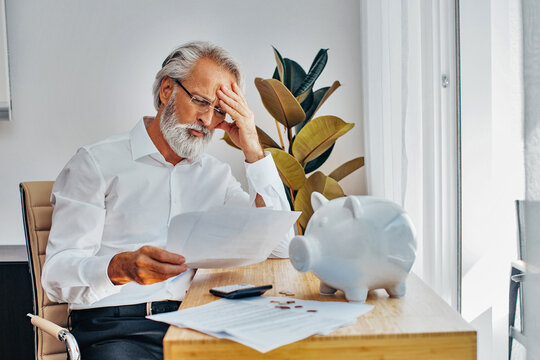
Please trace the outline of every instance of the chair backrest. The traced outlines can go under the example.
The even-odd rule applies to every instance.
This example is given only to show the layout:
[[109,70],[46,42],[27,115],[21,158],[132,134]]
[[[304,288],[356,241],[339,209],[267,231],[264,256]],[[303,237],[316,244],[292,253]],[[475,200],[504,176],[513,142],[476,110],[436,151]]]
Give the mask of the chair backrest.
[[[52,220],[52,207],[49,201],[54,181],[41,181],[37,182],[24,182],[20,184],[21,200],[24,226],[31,278],[33,283],[34,303],[34,313],[63,327],[67,326],[68,311],[67,304],[61,304],[53,302],[46,295],[41,284],[41,274],[45,259],[45,253]],[[43,360],[53,360],[66,359],[66,350],[64,344],[41,330],[37,329],[35,335],[36,359]]]
[[540,201],[524,200],[516,200],[516,204],[518,227],[518,258],[528,264],[530,254],[536,254],[540,253],[540,243],[538,240],[538,234],[540,234]]
[[517,251],[519,260],[523,260],[523,254],[526,252],[524,248],[525,246],[525,208],[524,210],[525,201],[521,200],[516,200],[515,202],[516,206],[517,222],[518,234],[517,238],[518,242]]
[[[534,259],[540,254],[540,243],[539,239],[540,229],[540,201],[526,200],[516,200],[516,204],[518,227],[518,256],[519,260],[523,260],[527,266],[526,271],[530,265],[534,265]],[[525,336],[527,336],[529,326],[527,320],[531,318],[529,314],[533,313],[538,305],[535,303],[533,308],[531,303],[524,299],[535,295],[525,288],[536,288],[538,282],[526,279],[519,287],[520,295],[520,311],[521,333]],[[534,295],[524,295],[528,292]]]

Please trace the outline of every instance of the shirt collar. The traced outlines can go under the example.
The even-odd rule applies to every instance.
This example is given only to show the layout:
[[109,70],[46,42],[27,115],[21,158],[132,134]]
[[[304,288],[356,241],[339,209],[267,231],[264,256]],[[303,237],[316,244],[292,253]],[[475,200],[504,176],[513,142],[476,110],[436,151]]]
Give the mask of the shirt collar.
[[[152,118],[146,117],[139,121],[131,131],[130,133],[131,151],[133,160],[137,160],[145,156],[155,155],[165,163],[166,161],[153,142],[148,134],[146,127]],[[204,156],[201,153],[192,159],[184,159],[176,165],[191,164],[189,165],[197,164],[201,167]]]
[[153,154],[160,154],[158,150],[155,146],[147,132],[146,127],[145,120],[143,117],[136,125],[131,131],[130,134],[131,149],[132,155],[133,160],[137,160],[142,157]]
[[178,165],[187,164],[194,165],[192,164],[197,164],[198,166],[202,166],[203,156],[204,158],[203,154],[200,154],[195,157],[196,158],[190,159],[186,159],[188,158],[183,159],[182,161],[178,163]]

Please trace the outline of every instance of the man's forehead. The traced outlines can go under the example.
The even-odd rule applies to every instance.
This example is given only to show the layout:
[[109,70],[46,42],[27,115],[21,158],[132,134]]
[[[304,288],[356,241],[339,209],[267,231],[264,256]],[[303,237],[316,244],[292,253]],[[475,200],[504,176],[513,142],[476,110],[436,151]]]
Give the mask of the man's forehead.
[[201,58],[194,66],[189,77],[184,82],[186,85],[191,86],[190,92],[197,92],[201,95],[212,98],[214,98],[217,91],[223,85],[230,87],[232,83],[236,81],[235,76],[227,69],[210,59]]

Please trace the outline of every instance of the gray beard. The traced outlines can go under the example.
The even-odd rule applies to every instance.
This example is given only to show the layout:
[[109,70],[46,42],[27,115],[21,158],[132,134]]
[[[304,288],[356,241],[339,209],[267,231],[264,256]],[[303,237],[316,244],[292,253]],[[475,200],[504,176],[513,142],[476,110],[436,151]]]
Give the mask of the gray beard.
[[[175,102],[175,95],[176,91],[174,91],[168,102],[165,106],[161,115],[160,128],[164,138],[176,154],[183,158],[193,159],[202,152],[211,139],[214,132],[207,129],[209,128],[199,124],[180,124],[176,115]],[[204,136],[198,137],[194,136],[189,133],[189,129],[193,129],[202,132]]]

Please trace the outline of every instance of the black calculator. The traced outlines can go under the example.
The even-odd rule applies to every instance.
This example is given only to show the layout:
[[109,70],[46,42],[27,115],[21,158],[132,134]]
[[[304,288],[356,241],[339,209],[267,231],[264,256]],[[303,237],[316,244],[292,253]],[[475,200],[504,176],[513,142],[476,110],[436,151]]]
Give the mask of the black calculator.
[[217,296],[230,299],[234,299],[255,296],[259,296],[263,294],[267,290],[272,288],[272,285],[256,286],[249,284],[233,284],[235,285],[230,285],[218,287],[213,288],[209,290],[210,293]]

